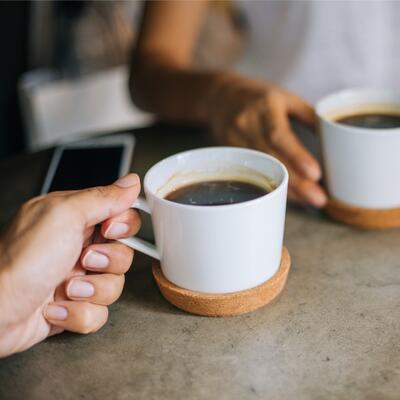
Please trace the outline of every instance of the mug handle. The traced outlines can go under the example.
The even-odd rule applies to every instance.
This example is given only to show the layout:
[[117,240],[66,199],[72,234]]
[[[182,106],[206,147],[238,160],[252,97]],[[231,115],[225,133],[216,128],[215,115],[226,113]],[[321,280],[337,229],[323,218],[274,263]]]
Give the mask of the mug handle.
[[[131,238],[118,239],[118,241],[132,248],[145,254],[158,260],[160,260],[160,255],[155,245],[148,242],[140,238],[134,237],[129,237]],[[150,215],[151,217],[151,212],[147,202],[144,198],[138,198],[131,206],[131,208],[135,208],[140,210]]]

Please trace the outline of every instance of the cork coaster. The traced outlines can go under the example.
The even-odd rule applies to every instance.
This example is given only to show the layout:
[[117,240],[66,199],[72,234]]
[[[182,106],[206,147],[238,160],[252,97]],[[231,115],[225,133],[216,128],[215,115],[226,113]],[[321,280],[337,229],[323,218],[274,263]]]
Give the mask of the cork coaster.
[[330,199],[326,208],[327,213],[333,218],[341,222],[363,229],[384,229],[400,227],[400,208],[382,209],[376,209],[362,208],[345,204],[336,200]]
[[281,265],[275,275],[264,283],[254,288],[243,291],[223,294],[207,294],[188,290],[177,286],[166,279],[161,270],[159,263],[155,262],[152,269],[153,275],[162,294],[170,303],[181,309],[190,313],[204,316],[217,317],[237,315],[253,311],[269,303],[280,294],[285,285],[290,267],[291,261],[288,250],[284,247],[282,253]]

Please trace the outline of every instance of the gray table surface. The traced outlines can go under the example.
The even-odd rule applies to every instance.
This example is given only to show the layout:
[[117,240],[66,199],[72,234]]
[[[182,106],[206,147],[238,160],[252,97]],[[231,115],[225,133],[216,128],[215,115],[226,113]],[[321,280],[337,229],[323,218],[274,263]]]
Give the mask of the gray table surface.
[[[289,207],[287,215],[285,242],[291,253],[293,262],[287,285],[280,297],[269,305],[251,314],[228,318],[206,318],[189,315],[173,307],[162,298],[151,276],[151,259],[138,254],[128,275],[124,292],[120,300],[112,306],[109,322],[100,332],[86,336],[66,333],[50,339],[21,354],[0,360],[0,399],[222,399],[400,399],[400,230],[377,232],[362,232],[337,224],[320,213]],[[20,204],[38,192],[49,161],[50,153],[45,152],[0,162],[0,223],[4,224]],[[158,160],[175,152],[208,144],[206,136],[190,129],[151,128],[136,133],[138,143],[132,168],[142,176],[148,168]],[[148,221],[143,234],[148,235]]]

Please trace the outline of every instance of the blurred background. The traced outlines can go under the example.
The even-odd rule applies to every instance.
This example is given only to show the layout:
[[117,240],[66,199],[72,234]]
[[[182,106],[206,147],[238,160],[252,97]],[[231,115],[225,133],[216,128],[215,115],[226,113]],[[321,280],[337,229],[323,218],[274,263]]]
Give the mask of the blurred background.
[[[153,122],[153,117],[138,110],[130,100],[127,87],[129,56],[135,40],[143,9],[143,1],[4,1],[0,3],[0,39],[3,52],[0,79],[0,159],[19,152],[38,150],[63,142],[104,132],[145,126]],[[237,60],[243,50],[246,34],[246,24],[243,17],[234,6],[233,2],[222,1],[211,3],[195,55],[195,63],[212,67],[226,66]]]
[[23,2],[1,2],[0,7],[0,23],[2,47],[4,56],[1,64],[0,93],[0,157],[24,150],[36,150],[76,136],[90,135],[95,132],[123,128],[145,123],[146,118],[131,105],[125,86],[128,58],[141,8],[141,2],[123,1],[119,2],[65,1],[27,1]]

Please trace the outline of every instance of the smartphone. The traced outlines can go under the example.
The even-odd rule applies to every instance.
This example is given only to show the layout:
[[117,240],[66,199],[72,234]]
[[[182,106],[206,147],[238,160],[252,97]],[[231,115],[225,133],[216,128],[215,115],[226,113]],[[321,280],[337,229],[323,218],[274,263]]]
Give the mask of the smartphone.
[[44,194],[55,191],[84,189],[90,187],[108,185],[129,172],[135,143],[134,137],[130,134],[117,134],[119,135],[106,136],[67,144],[56,148],[53,155],[42,189],[40,194]]

